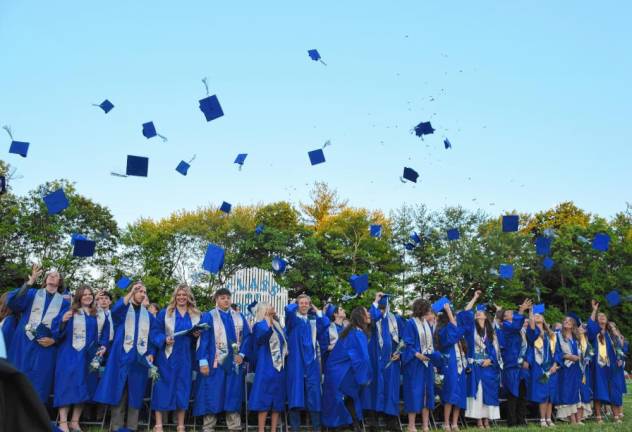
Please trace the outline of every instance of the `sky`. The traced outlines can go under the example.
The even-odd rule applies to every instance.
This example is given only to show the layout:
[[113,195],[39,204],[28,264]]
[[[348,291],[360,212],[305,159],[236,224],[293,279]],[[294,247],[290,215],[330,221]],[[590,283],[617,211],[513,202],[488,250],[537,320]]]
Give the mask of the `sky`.
[[[425,203],[433,210],[456,204],[498,215],[513,211],[536,212],[570,199],[588,211],[610,218],[632,200],[632,85],[632,57],[630,53],[632,2],[614,1],[598,4],[586,1],[403,1],[233,2],[198,1],[32,2],[5,0],[0,3],[0,125],[11,125],[15,140],[31,142],[27,159],[8,153],[10,138],[1,130],[0,143],[5,149],[1,157],[17,169],[18,176],[11,184],[15,193],[23,194],[46,181],[62,178],[75,182],[78,192],[109,207],[120,225],[145,217],[162,218],[177,210],[219,206],[225,200],[234,206],[278,201],[307,202],[314,181],[325,181],[353,206],[389,211],[405,204]],[[207,76],[210,93],[218,96],[225,116],[206,123],[197,101],[206,96],[202,78]],[[124,172],[127,154],[150,157],[148,178],[111,176],[110,171]],[[321,147],[329,139],[325,164],[310,166],[307,152]],[[436,132],[422,140],[409,132],[421,121],[431,121]],[[143,137],[140,125],[151,120],[168,142]],[[417,184],[399,181],[405,165],[420,173]],[[92,105],[108,98],[116,107],[107,115]],[[176,173],[175,166],[196,156],[186,177]],[[326,65],[310,60],[306,50],[318,49]],[[241,172],[233,162],[238,153],[249,153]],[[444,150],[443,139],[448,138],[454,147]]]

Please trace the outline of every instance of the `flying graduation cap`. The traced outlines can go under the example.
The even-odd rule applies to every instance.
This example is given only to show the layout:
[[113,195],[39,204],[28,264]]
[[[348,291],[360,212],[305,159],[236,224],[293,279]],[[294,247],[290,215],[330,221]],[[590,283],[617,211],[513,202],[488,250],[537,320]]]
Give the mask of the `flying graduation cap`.
[[368,289],[369,279],[367,273],[360,275],[353,275],[349,278],[349,282],[356,295],[360,295]]
[[140,156],[128,155],[127,158],[126,172],[126,176],[131,176],[148,177],[148,158]]
[[543,303],[539,303],[541,304],[535,304],[533,307],[533,313],[535,314],[539,314],[541,315],[545,313],[545,304]]
[[210,273],[217,274],[222,268],[224,264],[225,253],[223,248],[214,244],[209,244],[207,248],[202,266],[202,268],[210,272]]
[[411,232],[410,239],[412,240],[416,243],[414,244],[420,244],[422,241],[420,236],[415,232],[413,232],[412,234]]
[[256,226],[255,232],[257,235],[262,234],[265,228],[263,224],[260,224]]
[[230,203],[223,201],[220,207],[220,211],[224,212],[224,213],[228,214],[231,212],[232,206]]
[[254,300],[254,301],[247,305],[247,310],[254,316],[256,313],[257,306],[258,304],[258,300]]
[[142,126],[142,134],[148,139],[152,138],[156,136],[160,137],[163,141],[164,142],[168,141],[168,139],[164,136],[160,134],[158,134],[154,125],[152,121],[145,123]]
[[126,277],[127,276],[123,276],[116,281],[116,285],[118,288],[125,289],[131,284],[132,280]]
[[105,99],[102,103],[98,104],[92,104],[92,106],[98,107],[102,109],[106,115],[108,113],[114,108],[114,105],[107,99]]
[[549,271],[553,268],[554,264],[554,260],[550,257],[548,256],[544,258],[543,262],[543,266],[545,270]]
[[513,266],[510,264],[500,264],[499,269],[499,274],[500,278],[505,279],[512,279],[513,277]]
[[210,95],[207,82],[207,78],[206,77],[202,79],[206,90],[207,97],[199,100],[199,108],[203,113],[207,122],[209,122],[213,120],[223,116],[224,114],[218,99],[216,95]]
[[12,131],[10,127],[6,125],[2,127],[7,133],[12,140],[10,146],[9,153],[19,155],[26,159],[27,156],[30,143],[26,142],[16,141],[13,138]]
[[404,244],[405,249],[410,251],[415,249],[415,245],[409,242],[408,242]]
[[2,175],[0,175],[0,195],[1,195],[7,192],[7,184],[6,177]]
[[448,138],[445,138],[444,141],[444,145],[445,149],[449,149],[452,148],[452,147],[451,143]]
[[308,152],[309,159],[312,166],[315,165],[325,162],[325,158],[324,153],[322,149],[317,149],[312,151]]
[[425,135],[433,134],[435,130],[432,126],[430,122],[421,122],[414,128],[414,132],[416,136],[421,138]]
[[78,257],[90,257],[94,255],[96,244],[96,242],[88,239],[82,236],[80,236],[84,238],[78,238],[74,240],[73,256]]
[[450,300],[446,297],[444,296],[431,305],[432,310],[437,314],[441,312],[446,304],[450,304]]
[[536,255],[541,256],[546,256],[550,255],[551,248],[552,238],[548,237],[540,236],[536,238],[535,247],[536,245]]
[[374,238],[380,238],[382,234],[382,225],[378,224],[374,224],[370,225],[370,236]]
[[602,233],[597,233],[594,237],[592,243],[592,247],[593,249],[598,251],[605,252],[608,250],[609,246],[610,238],[608,234]]
[[273,270],[276,274],[282,274],[285,272],[287,265],[287,261],[277,256],[275,257],[274,257],[271,263]]
[[322,60],[320,55],[317,49],[311,49],[307,51],[309,56],[313,61],[318,61],[322,63],[322,64],[326,66],[326,63]]
[[618,291],[614,290],[610,292],[605,296],[607,303],[609,307],[614,307],[618,306],[621,302],[621,297]]
[[447,229],[447,237],[448,241],[458,240],[460,238],[460,234],[458,228]]
[[413,169],[408,167],[404,167],[403,174],[403,175],[400,179],[403,183],[406,180],[411,181],[409,182],[417,183],[417,178],[418,180],[419,174]]
[[183,160],[178,164],[175,170],[179,173],[185,176],[188,174],[188,170],[191,166],[191,162],[196,159],[195,158],[195,154],[188,162]]
[[234,161],[234,163],[239,165],[239,170],[241,170],[248,154],[242,153],[244,154],[238,154]]
[[43,200],[47,208],[49,215],[58,214],[69,206],[69,202],[62,188],[61,188],[43,197]]
[[514,232],[518,231],[519,217],[518,215],[506,215],[502,217],[502,231],[505,232]]

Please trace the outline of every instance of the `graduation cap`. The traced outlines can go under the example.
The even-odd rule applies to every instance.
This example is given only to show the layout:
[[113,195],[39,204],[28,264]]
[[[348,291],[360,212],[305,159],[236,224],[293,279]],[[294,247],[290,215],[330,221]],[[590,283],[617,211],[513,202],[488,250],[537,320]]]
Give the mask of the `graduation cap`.
[[503,279],[512,279],[513,275],[513,266],[510,264],[500,264],[499,269],[499,276]]
[[5,125],[3,128],[7,133],[10,137],[12,141],[10,145],[9,153],[13,154],[17,154],[23,157],[27,157],[28,149],[30,144],[27,142],[15,141],[13,138],[12,132],[10,127]]
[[326,65],[326,63],[322,60],[320,55],[317,49],[312,49],[308,50],[308,52],[309,57],[314,61],[319,61],[324,65]]
[[234,161],[235,164],[239,164],[239,170],[241,170],[245,161],[247,154],[243,153],[245,154],[238,154],[235,160]]
[[224,249],[214,244],[209,244],[207,248],[202,266],[202,268],[210,272],[210,273],[217,274],[222,268],[224,264],[224,260],[225,254]]
[[76,241],[79,240],[86,240],[88,239],[84,236],[80,234],[76,233],[72,233],[71,236],[71,245],[73,245],[74,246]]
[[379,224],[373,224],[371,225],[370,226],[370,236],[376,238],[377,238],[381,237],[382,233],[382,226]]
[[582,323],[582,321],[578,315],[574,312],[569,312],[565,315],[568,317],[574,320],[575,320],[577,326],[580,326]]
[[416,244],[420,244],[421,243],[421,239],[419,235],[415,232],[414,232],[410,235],[410,239],[414,241]]
[[417,178],[418,180],[419,175],[414,169],[407,167],[405,167],[403,172],[402,181],[404,183],[404,179],[414,183],[417,183]]
[[445,296],[444,296],[431,305],[432,309],[435,313],[440,313],[443,309],[445,304],[450,304],[450,300]]
[[231,211],[232,206],[231,204],[224,201],[223,201],[220,207],[220,211],[225,212],[223,213],[229,214]]
[[105,99],[102,103],[98,104],[91,104],[94,106],[101,108],[104,112],[106,114],[110,112],[114,107],[114,105],[107,99]]
[[450,142],[448,138],[444,139],[444,145],[445,149],[449,149],[452,148],[451,142]]
[[308,152],[309,159],[312,166],[315,165],[325,162],[325,158],[324,153],[322,149],[319,149]]
[[349,282],[354,291],[356,295],[360,295],[368,289],[368,282],[369,284],[368,274],[365,274],[359,275],[353,275],[349,278]]
[[621,297],[618,291],[614,290],[606,294],[605,298],[607,303],[609,307],[613,307],[618,306],[621,302]]
[[207,122],[209,122],[213,120],[223,116],[224,114],[218,99],[216,95],[213,95],[199,100],[199,108],[203,113]]
[[381,306],[385,306],[387,305],[389,300],[390,294],[384,294],[380,299],[378,302],[378,305]]
[[405,249],[408,250],[413,250],[415,246],[414,244],[408,242],[404,244]]
[[328,304],[326,310],[325,309],[325,314],[332,322],[334,318],[333,316],[335,312],[337,306],[333,304]]
[[518,229],[519,220],[519,216],[517,215],[506,215],[502,217],[502,231],[505,232],[516,232]]
[[148,173],[148,158],[140,156],[128,155],[127,157],[126,176],[134,176],[147,177]]
[[193,155],[193,156],[188,162],[183,160],[177,165],[176,170],[178,172],[184,176],[186,176],[193,160],[195,160],[196,156],[197,155]]
[[156,136],[160,137],[163,141],[167,142],[167,138],[165,136],[158,134],[154,125],[153,122],[147,122],[142,125],[142,132],[144,136],[148,139],[152,138]]
[[548,257],[548,256],[544,258],[543,263],[543,267],[548,271],[549,271],[553,268],[554,264],[554,260],[550,257]]
[[43,200],[46,206],[47,206],[48,214],[51,215],[59,213],[68,207],[69,203],[67,198],[62,188],[61,188],[43,197]]
[[6,177],[2,175],[0,175],[0,195],[6,193],[7,191],[7,186]]
[[460,238],[460,234],[458,228],[447,229],[447,237],[448,241],[458,240]]
[[94,255],[96,245],[95,241],[83,238],[84,239],[76,239],[74,243],[73,256],[78,257],[90,257]]
[[552,242],[552,238],[540,236],[536,238],[535,246],[536,244],[536,254],[539,256],[546,256],[550,254],[551,246]]
[[279,274],[283,274],[285,272],[287,264],[287,261],[277,256],[272,259],[271,265],[275,273]]
[[415,135],[422,138],[423,140],[423,135],[426,135],[433,134],[435,130],[432,126],[430,122],[422,122],[415,126],[414,131]]
[[260,224],[256,226],[255,232],[258,236],[260,234],[264,231],[264,227],[265,228],[263,224]]
[[597,233],[594,237],[592,243],[592,248],[595,250],[603,252],[607,251],[609,247],[609,243],[610,239],[609,235],[604,233]]
[[258,304],[258,300],[254,300],[254,301],[247,305],[247,310],[253,315],[255,315],[257,306]]
[[541,304],[535,304],[533,307],[533,313],[536,314],[540,314],[540,315],[544,314],[545,310],[545,304],[543,303],[539,303]]
[[476,310],[478,311],[485,312],[487,311],[487,304],[479,304],[476,306]]
[[132,280],[126,277],[127,276],[123,276],[116,281],[116,285],[118,288],[125,289],[131,284]]

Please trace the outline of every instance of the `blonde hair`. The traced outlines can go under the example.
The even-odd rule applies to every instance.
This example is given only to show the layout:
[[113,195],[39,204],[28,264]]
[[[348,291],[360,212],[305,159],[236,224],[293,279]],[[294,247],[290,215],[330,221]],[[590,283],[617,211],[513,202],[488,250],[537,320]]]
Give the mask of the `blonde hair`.
[[272,308],[272,305],[268,303],[259,303],[257,306],[255,317],[255,322],[258,322],[264,320],[266,315],[270,308]]
[[190,287],[186,284],[178,284],[174,290],[170,301],[167,307],[166,315],[171,317],[176,307],[176,297],[178,292],[182,290],[187,294],[187,310],[189,314],[196,315],[200,315],[201,313],[197,307],[195,299],[192,291]]

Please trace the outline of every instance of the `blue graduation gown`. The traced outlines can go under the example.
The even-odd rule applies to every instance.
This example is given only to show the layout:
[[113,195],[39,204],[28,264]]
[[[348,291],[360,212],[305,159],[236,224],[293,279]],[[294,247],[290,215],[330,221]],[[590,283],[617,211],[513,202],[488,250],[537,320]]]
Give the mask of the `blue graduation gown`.
[[75,315],[66,322],[58,325],[60,345],[57,357],[57,367],[55,371],[54,396],[53,407],[58,407],[87,402],[92,399],[96,386],[96,374],[90,372],[90,362],[99,348],[107,344],[108,333],[104,330],[99,341],[98,337],[97,322],[95,316],[85,315],[86,339],[85,346],[79,352],[72,347],[73,335],[72,336]]
[[502,380],[502,384],[505,390],[511,393],[513,396],[518,397],[519,393],[522,366],[519,362],[522,340],[521,331],[525,317],[515,312],[511,321],[505,321],[500,325],[499,338],[501,345],[501,353],[503,361]]
[[10,358],[10,354],[9,354],[11,342],[16,329],[17,323],[17,319],[15,315],[9,315],[2,321],[1,328],[4,339],[5,345],[7,352],[7,357]]
[[[97,386],[94,398],[94,402],[117,406],[121,399],[126,383],[128,387],[128,405],[137,409],[141,408],[147,385],[149,369],[144,358],[140,356],[136,348],[140,312],[140,308],[135,308],[135,328],[133,345],[129,352],[125,352],[123,344],[125,335],[125,320],[129,305],[125,305],[123,297],[115,303],[111,310],[111,316],[114,324],[115,334],[103,374]],[[155,350],[151,343],[151,338],[149,338],[149,345],[144,356],[155,354]],[[150,334],[156,324],[154,316],[149,313],[150,325]]]
[[[209,311],[203,315],[200,321],[208,323],[211,327],[202,333],[199,347],[197,351],[197,361],[207,360],[209,368],[209,375],[205,376],[198,372],[195,392],[194,415],[199,416],[210,414],[218,414],[222,412],[236,412],[241,410],[244,392],[245,362],[236,370],[234,366],[232,344],[238,342],[233,319],[231,312],[219,312],[226,333],[228,348],[228,354],[225,364],[213,368],[216,351],[216,346],[212,315]],[[243,315],[238,314],[243,321],[243,328],[240,343],[240,353],[245,354],[250,343],[250,329]]]
[[[592,371],[593,367],[594,355],[589,358],[584,358],[585,365],[583,370],[583,374],[581,379],[580,390],[580,398],[582,403],[591,403],[593,399],[593,392]],[[590,346],[590,342],[589,341],[583,354],[588,357],[588,350]]]
[[[298,304],[290,304],[285,307],[286,317],[286,330],[288,337],[289,353],[287,363],[287,385],[288,405],[290,409],[305,409],[311,412],[321,412],[321,373],[318,352],[314,347],[312,341],[312,328],[309,322],[298,316]],[[322,316],[316,316],[316,329],[322,331]]]
[[[557,403],[561,405],[568,405],[580,403],[580,391],[582,378],[582,374],[579,362],[574,362],[569,366],[565,365],[564,354],[561,347],[560,339],[564,337],[558,333],[556,348],[557,363],[561,366],[557,373],[558,377],[558,394]],[[579,355],[579,348],[578,343],[573,336],[568,342],[572,355]]]
[[[623,395],[627,393],[627,388],[625,380],[625,358],[623,357],[611,364],[612,372],[612,382],[610,396],[611,403],[616,406],[623,406]],[[619,341],[614,341],[614,346],[619,348],[624,353],[622,354],[627,355],[629,349],[629,345],[626,341],[623,345],[620,345]],[[618,364],[621,359],[622,365]]]
[[352,329],[344,339],[339,340],[329,356],[326,366],[324,384],[322,422],[324,426],[332,428],[352,424],[352,419],[344,404],[344,395],[353,398],[356,414],[359,420],[363,420],[362,411],[361,391],[371,382],[372,371],[368,349],[368,341],[366,335],[360,329]]
[[[613,376],[612,365],[616,363],[616,352],[608,332],[605,332],[606,353],[609,359],[609,366],[600,366],[598,360],[599,355],[598,336],[601,330],[599,324],[589,318],[587,326],[588,338],[593,346],[594,354],[592,362],[592,370],[591,370],[593,386],[593,399],[608,404],[612,402],[616,404],[617,395],[616,386],[612,386],[613,380]],[[615,401],[610,400],[614,396]]]
[[438,331],[438,337],[441,353],[444,359],[444,379],[441,394],[441,400],[443,404],[452,404],[464,409],[467,407],[466,388],[466,353],[462,353],[464,365],[460,374],[458,371],[456,346],[465,335],[465,328],[461,325],[456,325],[449,323]]
[[402,356],[403,380],[403,388],[404,410],[407,413],[419,412],[424,408],[434,409],[434,372],[433,363],[441,362],[441,355],[437,350],[432,354],[427,356],[432,357],[427,366],[420,360],[415,357],[415,353],[422,351],[419,336],[413,317],[406,322],[403,335],[406,346]]
[[535,357],[535,349],[534,344],[536,340],[540,335],[540,331],[537,327],[533,330],[529,327],[526,332],[529,348],[527,357],[530,369],[530,376],[527,388],[527,399],[532,402],[537,403],[541,403],[550,402],[557,403],[558,383],[559,371],[551,375],[547,382],[542,383],[540,380],[544,373],[548,371],[557,361],[554,351],[551,350],[549,337],[546,333],[543,338],[543,361],[542,365],[537,364]]
[[[188,408],[191,392],[194,355],[197,339],[191,334],[176,337],[169,358],[165,354],[166,342],[165,318],[167,309],[163,309],[157,314],[156,324],[151,333],[151,342],[157,350],[155,364],[158,368],[160,377],[155,381],[151,404],[152,409],[162,411],[184,410]],[[175,316],[174,333],[192,328],[193,324],[188,311],[182,316],[176,307],[173,312]]]
[[[492,338],[490,334],[485,341],[485,349],[482,358],[477,358],[475,346],[475,334],[476,330],[474,320],[466,322],[469,327],[466,331],[466,337],[468,353],[467,354],[468,359],[472,359],[470,366],[471,371],[467,378],[467,397],[476,397],[479,384],[481,385],[483,398],[483,403],[487,406],[499,406],[500,368],[498,360],[498,356]],[[491,360],[491,365],[487,367],[483,367],[475,361],[485,359]]]
[[317,321],[318,329],[318,342],[320,347],[321,355],[321,363],[323,370],[330,352],[329,349],[330,340],[329,329],[332,323],[333,323],[335,327],[338,334],[344,329],[344,326],[337,324],[333,321],[329,320],[329,317],[323,316],[321,320]]
[[[57,343],[45,348],[38,344],[35,339],[31,340],[26,336],[25,327],[29,322],[33,301],[38,289],[32,288],[20,297],[15,296],[20,289],[12,290],[7,305],[16,313],[20,313],[21,317],[16,327],[9,349],[9,361],[29,378],[41,400],[46,403],[53,388],[53,380],[58,347]],[[54,339],[58,332],[55,328],[59,323],[63,315],[69,308],[69,301],[63,300],[60,311],[50,324]],[[41,317],[45,316],[53,296],[46,292],[44,309]]]
[[274,367],[270,347],[270,339],[275,331],[277,333],[280,343],[281,352],[283,352],[284,343],[282,335],[276,328],[269,326],[266,320],[258,321],[254,326],[252,332],[257,348],[257,362],[254,382],[250,392],[249,401],[249,409],[253,411],[270,411],[282,412],[285,410],[286,390],[286,371],[285,366],[279,371]]

